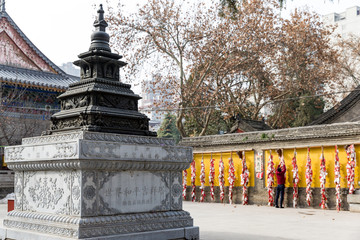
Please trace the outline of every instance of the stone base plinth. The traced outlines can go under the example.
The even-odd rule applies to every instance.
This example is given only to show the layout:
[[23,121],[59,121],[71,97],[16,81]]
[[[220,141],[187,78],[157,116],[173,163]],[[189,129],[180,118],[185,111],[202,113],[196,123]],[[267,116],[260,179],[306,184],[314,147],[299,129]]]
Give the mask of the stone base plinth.
[[5,158],[9,167],[15,171],[15,211],[9,212],[3,223],[8,238],[19,239],[25,234],[27,239],[40,239],[47,234],[46,239],[155,239],[147,236],[152,236],[156,239],[197,239],[199,234],[198,228],[193,227],[193,220],[188,212],[182,210],[182,170],[188,168],[192,158],[191,148],[175,146],[173,141],[151,137],[132,136],[106,133],[98,133],[82,131],[75,132],[24,139],[22,145],[9,147],[5,151]]
[[348,194],[347,197],[347,201],[349,204],[349,210],[352,212],[360,212],[360,191],[358,190],[356,190],[354,194]]
[[[187,227],[189,228],[184,228],[164,230],[126,234],[105,236],[101,237],[89,238],[83,238],[89,240],[154,240],[154,239],[158,240],[173,239],[171,240],[188,239],[198,239],[199,233],[199,227]],[[16,239],[39,240],[65,240],[69,238],[60,237],[52,235],[44,234],[40,234],[26,231],[7,229],[5,237],[8,239]]]
[[[68,217],[55,215],[18,211],[11,211],[4,221],[4,226],[8,227],[6,235],[9,239],[19,239],[36,240],[42,237],[45,239],[134,239],[195,239],[198,234],[198,228],[193,228],[193,221],[189,214],[185,211],[172,211],[156,213],[148,213],[132,214],[104,217],[92,217],[86,218]],[[146,237],[146,235],[152,236],[157,238]]]

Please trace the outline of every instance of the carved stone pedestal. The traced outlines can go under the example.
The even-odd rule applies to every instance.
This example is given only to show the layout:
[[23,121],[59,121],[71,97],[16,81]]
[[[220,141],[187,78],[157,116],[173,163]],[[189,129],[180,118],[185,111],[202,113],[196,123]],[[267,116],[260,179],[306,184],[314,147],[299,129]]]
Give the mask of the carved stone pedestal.
[[172,140],[141,136],[135,136],[107,133],[79,131],[23,139],[23,145],[5,148],[5,160],[10,168],[15,171],[15,211],[9,212],[4,222],[6,237],[12,239],[198,239],[199,233],[198,228],[193,226],[193,221],[188,212],[182,210],[182,170],[188,168],[192,158],[192,148],[175,146]]

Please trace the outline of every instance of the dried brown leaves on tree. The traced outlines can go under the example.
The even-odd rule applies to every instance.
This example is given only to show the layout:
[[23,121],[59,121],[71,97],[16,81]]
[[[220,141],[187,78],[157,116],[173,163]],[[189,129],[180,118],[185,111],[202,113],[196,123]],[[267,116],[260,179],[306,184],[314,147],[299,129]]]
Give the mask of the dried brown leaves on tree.
[[218,12],[219,6],[214,3],[199,1],[188,3],[184,1],[160,0],[151,0],[135,14],[127,15],[119,9],[110,9],[109,22],[114,47],[129,63],[126,74],[126,79],[133,79],[140,76],[142,71],[147,71],[152,78],[154,92],[158,85],[163,89],[165,99],[170,97],[172,101],[160,101],[154,107],[176,110],[177,120],[176,124],[182,136],[191,134],[184,129],[183,122],[185,118],[194,120],[201,130],[193,135],[205,135],[210,122],[216,121],[214,111],[221,111],[226,118],[239,114],[247,118],[258,119],[265,106],[272,107],[270,119],[275,127],[283,117],[278,104],[302,91],[314,93],[320,91],[328,79],[336,73],[330,65],[337,60],[337,54],[328,44],[329,31],[323,28],[317,17],[301,12],[294,13],[290,20],[281,19],[275,0],[252,0],[238,6],[238,14],[235,18],[231,12],[219,16]]
[[[299,100],[304,97],[312,99],[313,106],[323,107],[322,103],[316,95],[323,95],[333,91],[334,84],[338,79],[339,71],[338,67],[339,61],[339,52],[335,50],[330,41],[330,36],[334,29],[324,26],[318,15],[314,15],[304,11],[295,11],[289,20],[283,20],[278,45],[278,56],[275,61],[277,68],[275,86],[278,86],[275,94],[283,96],[284,101],[275,102],[271,106],[273,114],[270,120],[273,127],[290,127],[292,122],[296,118],[299,111]],[[306,124],[315,119],[309,118]],[[329,97],[332,98],[335,96],[330,94]]]
[[[182,121],[186,114],[190,114],[189,108],[204,112],[204,118],[200,120],[204,123],[204,130],[201,136],[205,133],[207,123],[212,113],[212,109],[197,108],[197,106],[211,106],[215,104],[216,95],[218,91],[216,84],[210,76],[225,53],[226,47],[215,43],[224,34],[223,30],[217,31],[218,17],[215,8],[208,7],[202,2],[193,4],[191,8],[184,9],[181,1],[151,0],[135,14],[127,17],[118,12],[110,12],[109,22],[115,38],[114,47],[124,53],[130,63],[127,77],[135,75],[143,66],[143,60],[150,60],[151,70],[156,70],[152,80],[154,88],[160,85],[164,90],[164,98],[170,98],[174,101],[159,101],[157,107],[163,108],[177,109],[177,126],[182,136],[186,136]],[[207,46],[211,41],[216,48],[211,49]]]

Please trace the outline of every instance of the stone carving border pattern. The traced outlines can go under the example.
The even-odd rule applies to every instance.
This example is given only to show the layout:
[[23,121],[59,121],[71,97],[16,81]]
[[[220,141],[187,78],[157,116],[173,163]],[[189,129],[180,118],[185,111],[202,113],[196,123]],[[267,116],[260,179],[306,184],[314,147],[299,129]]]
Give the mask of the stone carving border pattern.
[[80,214],[81,200],[81,188],[80,190],[81,182],[81,174],[79,170],[73,170],[75,171],[71,171],[71,204],[70,206],[71,210],[71,214],[79,215]]
[[32,223],[24,222],[9,220],[5,219],[4,222],[4,226],[8,227],[9,228],[22,229],[39,232],[50,234],[54,234],[69,237],[77,237],[78,235],[78,230],[69,228],[58,227]]
[[182,186],[180,185],[182,182],[182,176],[181,172],[171,172],[171,190],[170,188],[171,196],[171,210],[181,210],[182,208]]
[[119,134],[99,133],[94,133],[80,130],[75,132],[69,133],[65,133],[36,137],[28,138],[24,138],[21,142],[25,145],[47,143],[62,142],[79,139],[91,140],[100,141],[106,141],[122,143],[135,144],[145,144],[158,145],[171,146],[175,146],[175,142],[171,139],[166,139],[153,137],[141,136],[135,136]]
[[158,145],[171,146],[175,146],[175,142],[174,141],[170,139],[158,138],[154,137],[138,136],[126,135],[118,134],[96,133],[89,132],[85,132],[84,137],[85,140],[104,141],[133,144],[145,144]]
[[79,132],[67,133],[52,135],[44,136],[28,138],[24,138],[22,141],[22,144],[27,145],[33,144],[48,143],[59,142],[63,142],[71,140],[82,139],[84,134],[84,132],[82,131],[77,131]]
[[24,172],[20,171],[16,171],[18,172],[15,172],[14,182],[15,186],[14,190],[15,192],[15,209],[20,210],[22,210],[23,202],[23,188],[24,182],[23,184],[24,178]]
[[[82,141],[80,146],[81,150],[81,155],[90,158],[100,158],[104,159],[109,158],[125,158],[119,155],[116,151],[117,148],[121,146],[119,143],[108,142],[90,141]],[[134,152],[135,156],[129,156],[125,159],[139,160],[138,161],[154,160],[158,160],[176,162],[182,162],[187,160],[185,159],[193,159],[187,157],[192,154],[192,150],[189,148],[178,147],[172,146],[168,146],[160,148],[167,153],[160,159],[155,155],[149,159],[145,156],[141,155],[137,157]],[[95,150],[100,148],[100,151]]]
[[31,177],[35,175],[37,173],[34,171],[24,171],[24,174],[22,186],[23,187],[22,192],[22,207],[23,211],[32,210],[34,210],[30,208],[30,206],[29,202],[24,193],[26,187],[29,182]]
[[82,208],[81,212],[88,216],[95,215],[97,212],[97,207],[96,209],[97,204],[98,186],[97,188],[98,182],[98,176],[96,171],[83,171],[82,174],[82,191],[81,208]]
[[11,218],[20,219],[30,219],[33,221],[44,223],[59,224],[75,224],[81,227],[88,227],[99,226],[103,224],[112,223],[130,223],[144,222],[148,221],[151,222],[159,220],[176,219],[188,220],[192,220],[189,213],[186,211],[168,211],[164,212],[144,213],[126,214],[122,215],[110,216],[104,216],[80,218],[71,216],[64,216],[60,217],[56,215],[52,214],[32,212],[26,211],[19,211],[15,210],[8,213],[9,221]]
[[57,153],[52,157],[55,158],[67,158],[76,156],[78,152],[78,144],[76,143],[57,143],[56,146]]
[[141,232],[161,230],[167,229],[178,228],[182,228],[192,226],[192,220],[187,219],[171,220],[160,221],[162,222],[157,221],[153,221],[148,223],[143,223],[134,225],[134,224],[121,225],[121,227],[95,227],[83,229],[80,229],[79,234],[81,238],[91,237],[111,235],[122,234],[126,234],[136,232],[136,233]]
[[104,161],[98,162],[90,160],[86,161],[70,160],[58,162],[50,163],[30,163],[16,162],[8,163],[8,167],[16,171],[20,171],[27,170],[25,171],[44,170],[71,170],[75,169],[77,170],[86,169],[107,170],[111,170],[115,171],[120,170],[155,170],[153,171],[162,170],[170,170],[168,171],[184,170],[188,168],[190,164],[186,162],[178,163],[160,163],[152,162],[146,163],[142,162],[120,161],[122,162],[108,161]]
[[22,156],[22,152],[24,149],[24,147],[20,146],[16,146],[12,147],[9,147],[5,148],[5,153],[4,151],[5,159],[9,161],[19,160],[23,160],[24,158]]
[[[58,214],[70,214],[71,196],[71,194],[68,194],[68,196],[63,196],[66,197],[66,202],[55,212]],[[64,182],[65,182],[67,190],[71,193],[71,187],[72,183],[71,178],[71,172],[62,170],[59,175]]]
[[103,226],[93,226],[84,228],[82,227],[78,230],[76,229],[60,227],[52,226],[44,224],[38,224],[23,222],[16,220],[12,220],[4,219],[4,226],[9,228],[22,229],[33,231],[42,232],[48,234],[54,234],[63,236],[68,237],[75,237],[75,238],[79,235],[80,238],[102,236],[118,234],[125,234],[135,232],[140,232],[162,230],[167,229],[178,228],[191,227],[194,221],[190,218],[187,219],[160,219],[152,219],[148,222],[143,222],[140,224],[129,223],[129,224],[120,224],[119,226],[105,227],[107,224]]

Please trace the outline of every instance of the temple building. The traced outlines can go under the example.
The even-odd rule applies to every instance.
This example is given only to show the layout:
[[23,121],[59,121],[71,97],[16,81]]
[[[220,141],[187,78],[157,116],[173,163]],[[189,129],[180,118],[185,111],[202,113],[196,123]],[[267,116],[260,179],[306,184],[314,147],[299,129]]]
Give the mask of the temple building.
[[341,101],[332,108],[325,112],[321,115],[315,120],[308,125],[317,125],[334,123],[349,122],[355,122],[360,121],[359,113],[360,109],[360,85],[351,92]]
[[264,119],[261,120],[261,121],[246,119],[239,115],[235,117],[237,118],[236,119],[235,123],[233,126],[230,130],[230,133],[238,133],[247,132],[260,131],[271,130],[271,127],[266,124]]
[[21,138],[39,134],[49,125],[49,121],[51,114],[60,110],[60,106],[56,96],[65,91],[69,84],[79,81],[79,77],[72,76],[67,74],[57,66],[40,51],[26,36],[16,24],[6,11],[5,6],[5,1],[1,0],[0,5],[0,112],[0,145],[3,146],[18,144],[21,140]]

